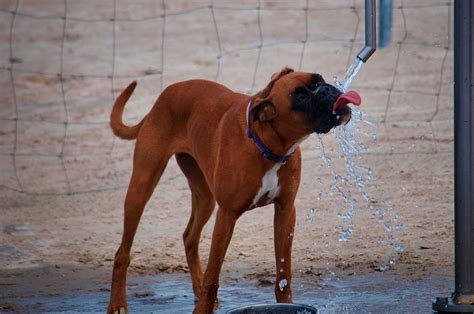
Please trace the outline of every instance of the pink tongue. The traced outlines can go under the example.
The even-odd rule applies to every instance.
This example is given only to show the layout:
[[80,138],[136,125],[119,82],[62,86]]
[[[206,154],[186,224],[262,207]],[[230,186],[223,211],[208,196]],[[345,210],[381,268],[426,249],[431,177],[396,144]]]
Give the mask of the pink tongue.
[[355,105],[358,106],[361,104],[361,98],[359,94],[355,91],[349,91],[347,92],[342,94],[338,97],[333,106],[333,111],[335,111],[340,108],[350,103]]

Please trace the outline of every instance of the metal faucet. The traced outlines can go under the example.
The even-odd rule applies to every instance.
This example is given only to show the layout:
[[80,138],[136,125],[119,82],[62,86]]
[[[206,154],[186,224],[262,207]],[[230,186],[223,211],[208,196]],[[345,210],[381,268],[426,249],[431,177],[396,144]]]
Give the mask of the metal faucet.
[[365,47],[361,50],[357,56],[358,59],[365,63],[371,56],[375,52],[376,48],[376,0],[365,0]]

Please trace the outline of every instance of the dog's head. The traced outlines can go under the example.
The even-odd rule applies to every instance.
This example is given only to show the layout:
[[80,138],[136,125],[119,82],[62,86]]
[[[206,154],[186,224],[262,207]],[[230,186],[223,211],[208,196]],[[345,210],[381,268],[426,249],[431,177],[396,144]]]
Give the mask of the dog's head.
[[261,91],[255,95],[252,110],[254,120],[259,120],[263,122],[278,122],[278,125],[286,125],[289,131],[300,133],[302,135],[315,132],[318,133],[326,133],[336,126],[347,123],[351,118],[351,110],[348,105],[350,102],[356,105],[360,105],[360,96],[355,92],[342,93],[335,87],[326,83],[320,74],[315,74],[300,72],[295,72],[291,69],[285,67],[283,70],[273,75],[268,85]]

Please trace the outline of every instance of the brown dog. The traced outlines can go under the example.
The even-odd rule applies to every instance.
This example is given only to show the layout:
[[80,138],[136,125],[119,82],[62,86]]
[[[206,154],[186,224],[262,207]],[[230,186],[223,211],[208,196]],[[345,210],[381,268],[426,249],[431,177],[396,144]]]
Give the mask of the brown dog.
[[[347,103],[361,103],[356,92],[342,94],[334,87],[325,83],[321,75],[298,72],[286,68],[272,76],[271,81],[263,90],[253,96],[236,93],[217,83],[201,80],[191,80],[171,85],[162,92],[152,109],[140,123],[131,127],[123,125],[122,112],[137,83],[131,83],[116,100],[111,115],[111,128],[117,136],[124,139],[137,139],[134,155],[132,175],[125,201],[124,226],[121,244],[115,256],[109,313],[123,313],[127,312],[126,289],[126,274],[130,259],[130,251],[141,215],[170,158],[174,155],[188,181],[192,194],[192,212],[183,236],[187,260],[191,274],[194,293],[198,300],[194,313],[211,313],[216,299],[221,268],[237,219],[246,211],[271,203],[275,203],[274,234],[277,277],[274,293],[278,302],[292,302],[291,283],[291,252],[295,221],[295,211],[294,202],[300,181],[301,155],[298,144],[313,132],[326,133],[332,128],[349,120],[351,112]],[[202,229],[212,214],[217,201],[218,207],[208,264],[203,275],[199,255],[199,242]]]

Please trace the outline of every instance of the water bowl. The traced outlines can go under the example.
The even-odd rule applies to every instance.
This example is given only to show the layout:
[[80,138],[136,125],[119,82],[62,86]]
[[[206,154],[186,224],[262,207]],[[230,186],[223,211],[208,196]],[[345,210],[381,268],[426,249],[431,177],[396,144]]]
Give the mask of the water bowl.
[[230,310],[226,313],[231,314],[262,314],[260,313],[269,314],[277,313],[290,314],[317,314],[317,309],[311,306],[302,304],[295,304],[277,303],[269,304],[259,304],[249,305]]

